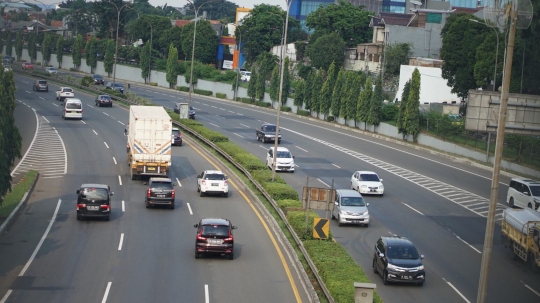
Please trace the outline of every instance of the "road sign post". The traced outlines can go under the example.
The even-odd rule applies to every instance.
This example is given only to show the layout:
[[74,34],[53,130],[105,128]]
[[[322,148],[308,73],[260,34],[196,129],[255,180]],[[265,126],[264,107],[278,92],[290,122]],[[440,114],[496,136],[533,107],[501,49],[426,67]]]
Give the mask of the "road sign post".
[[328,239],[329,231],[329,220],[327,219],[318,218],[314,218],[313,231],[313,236],[314,238],[323,239]]

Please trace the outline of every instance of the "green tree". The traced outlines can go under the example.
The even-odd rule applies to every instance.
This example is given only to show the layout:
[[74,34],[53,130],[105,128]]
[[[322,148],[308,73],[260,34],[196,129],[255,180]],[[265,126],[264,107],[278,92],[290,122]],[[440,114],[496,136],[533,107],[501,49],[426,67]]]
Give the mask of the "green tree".
[[340,117],[340,113],[342,94],[342,90],[343,84],[346,80],[346,77],[345,72],[342,67],[341,67],[337,75],[337,77],[331,97],[331,106],[330,110],[333,116],[337,118],[338,117]]
[[381,110],[383,103],[383,98],[384,100],[382,85],[382,79],[380,75],[376,80],[375,89],[372,95],[369,113],[367,123],[371,125],[378,126],[380,122],[381,118]]
[[236,9],[238,5],[232,2],[225,0],[220,0],[209,2],[206,5],[204,0],[193,0],[193,5],[189,3],[185,4],[183,8],[186,16],[195,16],[194,7],[199,7],[204,3],[203,9],[207,12],[207,16],[213,20],[223,20],[227,23],[231,23],[235,21]]
[[13,38],[11,31],[7,33],[6,42],[6,55],[12,56],[13,44],[12,40]]
[[84,46],[84,41],[82,35],[78,34],[74,44],[72,48],[72,55],[74,67],[77,71],[78,70],[81,64],[82,55],[82,51]]
[[251,71],[251,75],[250,80],[248,83],[248,87],[247,94],[249,98],[250,96],[251,101],[254,101],[257,96],[257,87],[258,77],[258,73],[256,69],[254,69]]
[[404,124],[404,120],[406,113],[407,104],[410,91],[411,80],[409,79],[405,84],[403,90],[399,107],[399,109],[396,126],[398,129],[398,133],[401,133],[403,136],[404,140],[407,134],[407,131]]
[[311,88],[312,88],[311,99],[311,109],[316,112],[317,112],[317,115],[320,111],[321,97],[321,91],[323,84],[323,72],[322,68],[320,69],[314,73],[314,77]]
[[293,104],[299,108],[300,110],[304,103],[305,93],[306,82],[303,80],[299,80],[297,87]]
[[0,69],[0,78],[3,85],[0,85],[0,150],[2,151],[0,154],[0,206],[3,202],[3,198],[11,189],[11,182],[12,178],[10,173],[14,165],[16,158],[21,158],[21,149],[22,139],[18,129],[15,124],[14,109],[15,111],[15,92],[16,90],[13,72],[4,72],[4,69]]
[[328,70],[330,66],[333,62],[341,67],[345,59],[345,43],[341,37],[336,33],[330,33],[320,37],[311,44],[308,49],[308,53],[310,57],[312,66],[316,68],[322,68]]
[[271,100],[276,101],[278,100],[279,96],[280,77],[279,72],[279,70],[277,64],[274,68],[270,82],[270,89],[269,91]]
[[91,69],[91,74],[97,66],[97,41],[93,35],[88,41],[86,44],[85,51],[85,55],[86,63]]
[[[483,43],[478,46],[476,50],[476,62],[474,66],[474,77],[476,80],[476,87],[481,87],[486,88],[494,77],[494,64],[496,52],[492,50],[497,48],[497,40],[496,33],[493,31],[485,36]],[[502,75],[502,71],[504,67],[504,44],[499,42],[499,49],[497,61],[497,79],[494,80],[501,85]],[[500,41],[504,41],[504,34],[498,33]],[[520,43],[515,43],[516,47],[522,44]],[[519,52],[515,52],[515,54],[522,54]]]
[[147,41],[142,48],[140,52],[140,60],[139,65],[141,69],[141,77],[145,80],[145,84],[149,75],[150,69],[150,50],[151,44],[150,46],[150,41]]
[[282,95],[282,104],[280,105],[285,105],[290,94],[291,83],[289,67],[290,63],[289,57],[285,57],[284,68],[283,80]]
[[169,47],[169,51],[167,63],[166,74],[166,79],[169,84],[170,88],[174,88],[177,82],[178,74],[178,52],[177,50],[172,43],[171,43]]
[[29,57],[30,57],[30,61],[33,62],[36,60],[37,54],[37,50],[36,45],[37,41],[36,40],[37,36],[35,32],[32,32],[28,34],[27,48]]
[[421,79],[419,70],[416,68],[413,73],[411,79],[409,95],[407,101],[405,112],[403,119],[403,125],[405,129],[407,134],[413,135],[414,142],[417,142],[417,138],[420,130],[419,125],[419,119],[420,93]]
[[[195,60],[207,64],[211,64],[215,62],[219,43],[219,39],[216,34],[216,32],[209,21],[199,20],[201,21],[197,21],[197,28],[195,44]],[[194,22],[191,22],[183,27],[182,36],[182,49],[187,58],[191,58],[193,42]]]
[[393,42],[385,45],[384,56],[384,71],[385,75],[399,76],[400,72],[401,65],[409,65],[409,60],[412,54],[411,49],[412,43],[401,43]]
[[53,37],[51,37],[51,35],[47,33],[45,33],[41,48],[42,50],[42,54],[44,62],[44,64],[48,64],[49,60],[50,62],[51,55],[52,41]]
[[22,30],[18,30],[20,31],[17,34],[15,44],[15,49],[18,60],[20,61],[22,56],[23,44]]
[[345,92],[343,100],[344,104],[344,113],[343,117],[347,120],[354,120],[354,124],[356,127],[357,106],[360,90],[361,85],[360,81],[360,77],[358,73],[349,73],[348,78],[350,79],[345,83],[346,87],[343,88]]
[[110,38],[107,42],[104,60],[104,66],[105,72],[107,72],[109,77],[111,76],[110,75],[113,71],[114,64],[115,46],[115,41],[111,39]]
[[[176,46],[178,51],[182,47],[172,41],[182,37],[175,38],[170,36],[170,30],[175,27],[180,33],[182,28],[171,24],[171,20],[166,16],[148,15],[141,14],[139,18],[131,20],[126,27],[126,34],[132,37],[136,40],[141,39],[145,43],[152,39],[153,47],[158,49],[160,47],[168,50],[170,43],[172,43]],[[167,35],[170,40],[164,44],[159,44],[165,34]]]
[[[154,48],[168,50],[168,46],[172,43],[177,49],[179,54],[179,58],[187,58],[183,50],[182,45],[182,39],[183,35],[182,31],[182,27],[173,26],[162,33],[156,41],[156,37],[153,37]],[[157,40],[157,45],[156,43]],[[169,54],[164,54],[167,55]]]
[[4,48],[5,43],[7,43],[7,40],[5,40],[7,37],[7,32],[3,31],[5,32],[0,32],[0,52],[1,54]]
[[373,93],[372,88],[372,82],[371,77],[368,76],[365,83],[364,88],[362,92],[359,96],[357,107],[357,120],[364,122],[364,129],[367,129],[367,122],[369,118],[369,113],[371,106],[372,97]]
[[311,69],[307,77],[306,81],[304,97],[304,108],[307,110],[312,111],[312,107],[313,91],[314,91],[313,86],[317,70]]
[[328,115],[332,103],[332,99],[333,89],[335,84],[336,78],[335,65],[332,61],[328,70],[327,74],[326,79],[321,90],[320,97],[320,112],[326,120],[326,115]]

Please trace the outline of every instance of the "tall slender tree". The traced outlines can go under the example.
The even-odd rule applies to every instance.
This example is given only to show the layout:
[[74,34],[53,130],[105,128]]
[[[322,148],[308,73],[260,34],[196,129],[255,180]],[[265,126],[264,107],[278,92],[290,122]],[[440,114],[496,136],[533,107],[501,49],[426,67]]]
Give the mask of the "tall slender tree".
[[337,77],[332,94],[331,102],[331,106],[330,110],[332,114],[336,119],[341,116],[340,113],[341,104],[342,92],[343,83],[346,81],[345,75],[345,71],[341,67],[338,73]]
[[278,101],[279,96],[280,76],[278,67],[277,64],[274,68],[270,82],[270,92],[269,90],[271,100],[274,101]]
[[74,67],[77,71],[78,70],[81,64],[82,55],[82,51],[84,46],[84,41],[82,35],[78,34],[76,38],[74,43],[72,47],[72,56]]
[[359,98],[357,106],[358,110],[357,115],[357,120],[364,122],[364,130],[367,129],[367,122],[369,118],[369,111],[371,107],[371,101],[373,92],[372,91],[372,84],[371,77],[368,76],[365,83],[362,93]]
[[305,93],[305,89],[306,83],[304,80],[299,80],[296,91],[295,98],[293,104],[294,105],[298,107],[298,109],[301,109],[304,104]]
[[384,98],[383,94],[382,85],[382,79],[380,75],[376,79],[375,89],[372,95],[369,113],[367,123],[371,125],[378,126],[380,122],[381,117],[381,110]]
[[18,60],[20,61],[22,56],[23,45],[23,41],[22,30],[19,30],[16,37],[15,45],[15,49]]
[[320,106],[320,113],[323,114],[323,118],[326,119],[326,115],[329,113],[332,102],[333,87],[334,87],[336,79],[336,75],[335,66],[334,62],[332,62],[328,70],[325,81],[321,89]]
[[85,51],[85,55],[86,63],[91,69],[91,73],[93,73],[93,71],[97,66],[97,41],[93,35],[87,42],[86,44]]
[[110,75],[113,71],[114,64],[115,46],[115,41],[111,39],[108,39],[106,46],[104,61],[104,66],[105,72],[107,72],[109,77],[111,76]]
[[314,77],[312,85],[311,106],[312,111],[313,111],[317,112],[317,116],[320,112],[321,96],[321,91],[323,84],[323,75],[324,71],[321,67],[318,71],[316,70],[314,74]]
[[139,65],[141,69],[141,76],[145,81],[146,84],[149,75],[151,62],[150,61],[150,49],[151,51],[150,41],[147,41],[141,49],[140,52],[140,58]]
[[348,76],[349,80],[346,83],[346,87],[344,87],[345,93],[343,101],[344,101],[344,118],[347,120],[354,120],[354,124],[356,127],[356,117],[358,97],[360,92],[361,85],[359,75],[356,73],[350,72]]
[[417,143],[417,138],[420,130],[419,123],[420,90],[421,84],[421,78],[419,70],[416,68],[413,73],[411,79],[410,90],[405,111],[404,120],[404,127],[407,133],[413,135],[413,141]]
[[316,70],[313,69],[312,68],[308,74],[305,84],[304,91],[304,106],[305,110],[309,110],[311,114],[312,108],[312,103],[313,85],[315,77]]
[[169,49],[167,64],[166,69],[167,70],[166,75],[166,79],[169,84],[169,88],[174,88],[177,82],[178,74],[178,51],[171,42]]
[[63,37],[59,37],[56,43],[56,56],[58,64],[58,68],[60,68],[62,67],[62,63],[64,50],[64,41]]
[[46,33],[45,33],[41,48],[42,50],[42,55],[44,63],[44,64],[48,64],[49,60],[50,62],[51,54],[52,40],[53,38],[50,34]]
[[37,49],[36,45],[37,41],[36,40],[37,36],[35,32],[31,32],[28,36],[27,46],[28,54],[32,63],[35,62],[35,61],[37,57]]
[[12,41],[13,37],[11,32],[8,32],[7,35],[6,40],[7,38],[6,45],[6,55],[12,56],[13,47],[13,43]]
[[290,94],[291,83],[290,78],[290,73],[289,69],[290,63],[289,57],[285,57],[284,68],[283,80],[282,95],[282,104],[280,105],[285,105]]
[[397,121],[396,125],[398,129],[398,133],[402,133],[404,140],[407,134],[407,131],[404,124],[404,120],[410,91],[411,80],[410,79],[405,83],[401,97],[401,102],[400,102],[398,114]]
[[251,74],[250,80],[248,84],[248,87],[247,94],[250,98],[252,102],[254,101],[257,95],[257,89],[256,85],[258,80],[258,73],[256,68],[254,69],[252,69]]

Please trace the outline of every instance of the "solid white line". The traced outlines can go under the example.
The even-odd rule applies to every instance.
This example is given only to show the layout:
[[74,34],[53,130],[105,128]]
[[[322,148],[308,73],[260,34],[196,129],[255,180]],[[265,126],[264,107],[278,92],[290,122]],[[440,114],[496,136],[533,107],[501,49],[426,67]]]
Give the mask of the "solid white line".
[[122,184],[121,176],[119,175],[118,175],[119,185],[123,185]]
[[459,292],[457,288],[453,286],[450,282],[447,281],[443,278],[444,281],[453,289],[463,298],[465,302],[470,303],[472,303],[460,292]]
[[125,212],[125,202],[126,201],[122,200],[122,212]]
[[536,291],[526,284],[523,285],[530,290],[535,294],[540,297],[540,293]]
[[18,168],[24,161],[31,149],[37,137],[39,128],[39,118],[36,112],[34,110],[34,112],[36,119],[36,128],[34,136],[29,146],[29,147],[17,165],[12,171],[10,175],[13,177],[14,174]]
[[309,152],[308,151],[304,149],[297,146],[294,146],[301,150],[305,152]]
[[341,169],[341,167],[335,164],[331,164],[334,166],[338,168],[339,169]]
[[96,131],[94,129],[93,132],[97,135],[98,135]]
[[46,123],[50,123],[50,122],[47,118],[42,116],[42,118],[46,121],[48,122]]
[[1,301],[0,299],[0,303],[5,303],[8,298],[10,295],[12,291],[10,288],[6,293],[4,297],[3,297]]
[[191,215],[193,215],[193,213],[189,203],[186,203],[188,207],[190,214]]
[[219,126],[213,123],[208,123],[210,124],[219,128]]
[[36,256],[39,250],[47,236],[55,220],[61,204],[62,199],[59,199],[55,210],[47,228],[36,248],[32,254],[30,258],[25,265],[18,276],[23,276],[28,269],[31,264]]
[[118,250],[120,251],[122,248],[124,237],[124,233],[121,233],[120,241],[119,243]]
[[104,143],[107,148],[109,148],[109,147],[105,141]]
[[111,286],[112,282],[108,282],[104,295],[102,301],[102,303],[106,303],[107,299]]
[[236,133],[232,133],[242,138],[244,138],[244,137]]
[[317,180],[325,185],[325,186],[330,187],[330,186],[320,179],[318,177]]
[[114,160],[115,165],[117,165],[117,162],[114,156],[113,158],[113,162]]
[[182,186],[178,178],[176,178],[177,183],[179,187],[183,187]]
[[87,124],[82,120],[80,121],[84,124]]
[[247,128],[249,128],[251,127],[244,124],[240,123],[239,124]]
[[458,239],[467,245],[475,251],[479,253],[480,255],[481,253],[481,251],[480,251],[468,243],[458,236],[459,235],[454,234],[457,238]]
[[419,211],[407,204],[402,202],[403,204],[411,209],[416,212],[420,214],[420,215],[424,215],[423,213]]
[[59,134],[57,130],[55,130],[55,131],[59,138],[62,145],[63,150],[64,154],[64,174],[67,174],[67,154],[66,150],[65,145],[62,138]]
[[209,289],[207,284],[205,284],[205,303],[209,303]]

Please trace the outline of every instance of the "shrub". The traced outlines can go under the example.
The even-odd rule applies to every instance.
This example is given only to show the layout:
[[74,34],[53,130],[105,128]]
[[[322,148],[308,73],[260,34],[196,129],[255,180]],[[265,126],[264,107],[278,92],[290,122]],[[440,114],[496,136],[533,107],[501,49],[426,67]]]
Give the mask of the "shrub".
[[288,199],[298,200],[298,193],[290,186],[286,184],[285,184],[269,182],[267,183],[262,184],[265,189],[270,196],[275,200],[279,200]]
[[253,155],[247,152],[243,152],[245,153],[241,153],[233,155],[232,155],[236,162],[237,162],[247,170],[251,173],[252,171],[261,170],[267,169],[266,164],[261,161],[260,159]]
[[258,106],[267,108],[271,106],[271,103],[260,101],[255,101],[254,104]]
[[384,121],[396,121],[398,113],[399,113],[399,109],[394,103],[384,104],[381,110],[381,120]]
[[236,144],[232,142],[219,142],[215,144],[221,148],[221,149],[232,157],[234,158],[234,155],[241,153],[245,153],[246,151]]
[[284,200],[278,200],[276,201],[278,205],[281,209],[285,211],[290,208],[301,208],[302,206],[302,202],[298,200],[286,199],[282,199]]
[[224,136],[224,135],[216,131],[207,128],[201,125],[201,126],[194,125],[190,125],[190,128],[204,137],[210,141],[215,143],[218,142],[226,142],[228,141],[228,137]]
[[[268,169],[262,169],[264,170],[260,170],[252,171],[251,173],[252,177],[261,185],[265,183],[272,182],[272,171]],[[276,173],[274,182],[277,183],[286,184],[286,182],[282,177],[277,174]]]
[[105,93],[103,94],[108,94],[108,95],[117,97],[125,99],[127,98],[127,96],[118,91],[109,89],[103,89],[101,90]]
[[235,101],[242,101],[242,98],[238,97],[237,96]]
[[149,85],[152,86],[157,86],[157,82],[150,82]]
[[216,97],[222,99],[226,99],[226,94],[222,93],[216,93]]
[[93,78],[90,76],[85,76],[81,79],[80,83],[82,86],[86,86],[87,87],[91,86],[94,82]]
[[154,69],[162,71],[166,71],[167,64],[167,60],[165,59],[160,59],[156,60],[156,68]]
[[303,116],[310,116],[310,112],[305,110],[298,109],[297,112],[298,115]]
[[[208,96],[214,95],[213,94],[213,92],[211,91],[199,89],[194,89],[193,92],[197,94]],[[189,91],[189,88],[188,89]]]
[[189,92],[189,87],[185,86],[177,86],[176,89],[180,91],[187,92]]
[[305,210],[300,211],[289,211],[286,216],[288,222],[295,231],[299,238],[303,240],[309,240],[313,239],[312,231],[313,229],[313,224],[314,218],[319,218],[318,214],[311,210],[309,212],[309,216],[307,230],[306,227],[306,221],[305,216],[306,218]]
[[291,107],[287,106],[281,106],[281,111],[286,112],[290,112],[292,111]]
[[69,68],[69,70],[74,72],[77,70],[74,68]]
[[241,98],[241,100],[242,102],[247,104],[251,104],[253,103],[251,99],[249,98]]
[[331,122],[335,120],[334,116],[327,116],[326,119],[326,121]]
[[188,127],[198,126],[200,127],[204,125],[200,122],[195,120],[189,119],[180,119],[179,122]]

